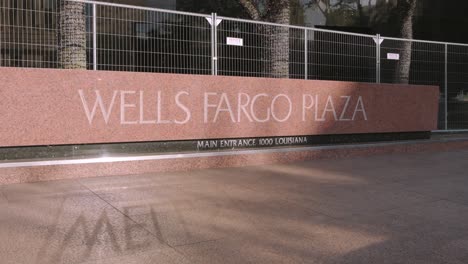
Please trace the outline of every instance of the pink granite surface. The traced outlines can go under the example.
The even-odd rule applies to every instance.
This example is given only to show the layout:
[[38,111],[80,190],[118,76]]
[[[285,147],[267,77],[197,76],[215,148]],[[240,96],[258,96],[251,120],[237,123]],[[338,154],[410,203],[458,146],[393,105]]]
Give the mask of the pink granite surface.
[[239,167],[247,166],[296,162],[321,159],[335,159],[364,156],[369,156],[387,154],[397,154],[427,152],[438,152],[464,150],[468,149],[468,140],[463,141],[443,142],[442,141],[414,143],[384,144],[365,146],[349,147],[338,146],[334,148],[322,149],[296,149],[295,151],[281,152],[255,153],[249,154],[208,157],[177,158],[161,160],[129,161],[121,162],[62,165],[0,168],[0,185],[19,183],[47,181],[53,180],[108,176],[127,175],[133,175],[151,173],[177,171],[185,171],[210,168]]
[[[439,89],[434,86],[385,85],[362,83],[324,81],[184,75],[145,73],[7,68],[0,68],[1,99],[0,110],[0,147],[14,146],[127,142],[250,137],[397,132],[428,131],[436,129],[437,120]],[[97,92],[102,97],[102,105],[96,102]]]

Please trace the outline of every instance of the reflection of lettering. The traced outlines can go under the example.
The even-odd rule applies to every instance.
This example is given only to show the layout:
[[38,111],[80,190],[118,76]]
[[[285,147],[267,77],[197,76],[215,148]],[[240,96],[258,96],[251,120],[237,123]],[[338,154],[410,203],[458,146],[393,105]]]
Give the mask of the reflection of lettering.
[[[87,257],[86,252],[90,252],[98,246],[103,238],[110,242],[111,247],[108,249],[112,249],[115,252],[121,252],[129,250],[145,249],[151,246],[151,241],[149,237],[143,240],[140,235],[142,227],[124,216],[123,221],[123,225],[116,226],[115,221],[109,217],[106,210],[103,210],[97,220],[86,219],[85,214],[80,214],[71,226],[62,237],[62,234],[56,233],[56,239],[61,241],[60,246],[51,257],[52,258],[50,262],[56,262],[61,260],[66,248],[70,247],[74,237],[84,242],[83,257]],[[118,227],[122,227],[124,232],[124,237],[119,237],[123,234],[116,232]],[[124,213],[128,213],[127,208]]]

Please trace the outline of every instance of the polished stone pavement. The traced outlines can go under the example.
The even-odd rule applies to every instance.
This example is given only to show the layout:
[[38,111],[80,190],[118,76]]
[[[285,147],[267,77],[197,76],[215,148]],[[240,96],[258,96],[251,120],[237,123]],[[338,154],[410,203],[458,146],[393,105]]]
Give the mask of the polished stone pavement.
[[336,160],[323,160],[290,164],[224,169],[215,169],[178,173],[93,178],[0,186],[0,263],[113,263],[318,263],[422,263],[468,263],[468,151],[439,153],[399,154]]

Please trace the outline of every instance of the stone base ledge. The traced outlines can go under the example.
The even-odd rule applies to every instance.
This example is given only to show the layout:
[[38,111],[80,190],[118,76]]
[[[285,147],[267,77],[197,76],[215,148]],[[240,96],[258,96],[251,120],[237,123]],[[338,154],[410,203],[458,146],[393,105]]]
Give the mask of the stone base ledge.
[[322,159],[334,159],[389,154],[398,154],[423,152],[468,150],[468,138],[452,139],[429,140],[367,144],[341,145],[316,147],[306,147],[227,151],[200,153],[172,154],[119,157],[110,157],[90,159],[58,160],[0,163],[0,185],[66,179],[72,179],[92,177],[130,175],[177,171],[185,171],[212,168],[237,167],[272,164],[298,162]]

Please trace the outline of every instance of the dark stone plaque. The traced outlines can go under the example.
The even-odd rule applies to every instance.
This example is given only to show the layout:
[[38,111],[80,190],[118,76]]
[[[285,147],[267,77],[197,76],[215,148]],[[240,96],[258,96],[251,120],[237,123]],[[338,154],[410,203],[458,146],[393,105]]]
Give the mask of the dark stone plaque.
[[431,132],[410,132],[407,133],[354,134],[340,135],[287,136],[283,137],[238,138],[230,139],[216,139],[180,141],[120,143],[114,144],[63,145],[57,146],[41,146],[6,148],[0,148],[0,161],[19,160],[53,159],[68,158],[93,158],[107,156],[140,155],[179,153],[189,153],[232,150],[273,148],[286,147],[317,146],[390,141],[417,140],[430,138]]

